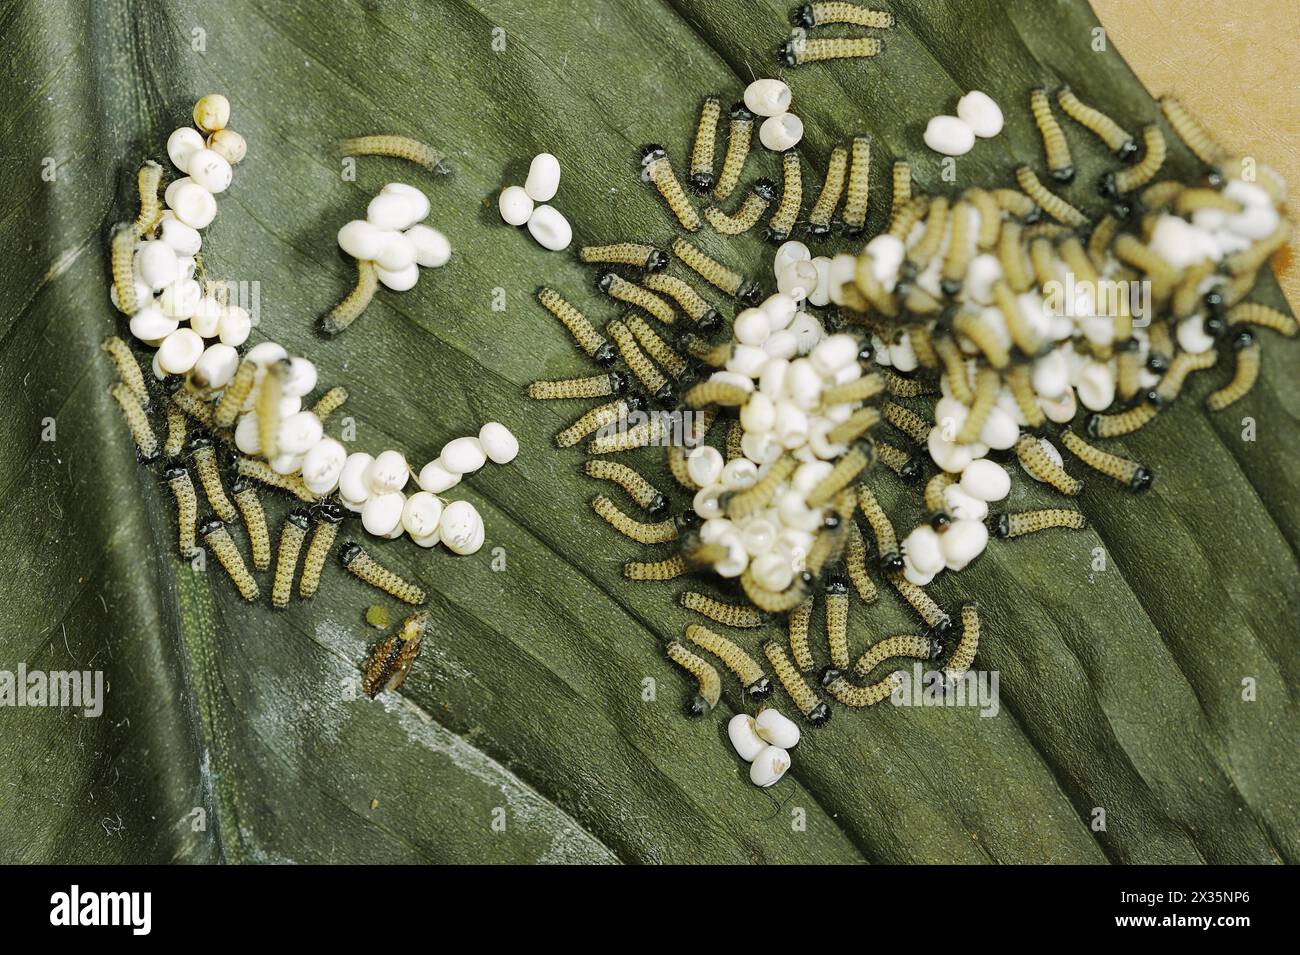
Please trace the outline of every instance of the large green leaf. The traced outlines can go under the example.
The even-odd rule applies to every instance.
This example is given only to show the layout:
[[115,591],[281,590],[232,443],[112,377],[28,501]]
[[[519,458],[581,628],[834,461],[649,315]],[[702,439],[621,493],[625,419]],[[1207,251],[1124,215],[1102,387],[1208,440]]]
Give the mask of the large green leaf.
[[[549,436],[578,411],[527,406],[519,387],[535,377],[580,373],[585,366],[531,295],[546,282],[601,317],[610,314],[580,266],[498,223],[492,197],[540,149],[556,151],[566,168],[558,203],[585,239],[671,238],[665,211],[636,179],[636,146],[660,140],[679,158],[687,148],[699,97],[774,72],[771,49],[787,30],[785,0],[576,4],[551,2],[126,4],[9,3],[0,15],[4,91],[0,249],[7,264],[0,308],[0,521],[0,669],[104,668],[111,692],[99,720],[62,710],[0,710],[0,859],[96,861],[877,861],[1270,862],[1300,858],[1296,712],[1300,434],[1294,346],[1266,335],[1264,380],[1242,404],[1210,418],[1190,399],[1124,444],[1160,475],[1150,494],[1133,498],[1093,480],[1081,500],[1093,529],[995,545],[967,572],[935,584],[942,602],[978,599],[986,622],[980,665],[1001,672],[1001,713],[986,720],[970,709],[879,708],[837,717],[798,746],[792,776],[771,794],[751,787],[725,742],[724,719],[741,702],[732,688],[714,719],[688,723],[678,712],[686,688],[658,649],[687,619],[666,587],[624,583],[619,563],[634,551],[591,515],[578,452],[555,452]],[[429,587],[437,627],[407,684],[373,702],[347,692],[374,634],[361,617],[375,595],[331,565],[320,596],[282,612],[242,604],[219,572],[197,573],[176,559],[170,503],[155,471],[139,467],[106,389],[113,375],[97,344],[120,323],[105,297],[107,227],[130,213],[133,167],[162,146],[199,94],[225,91],[251,149],[205,241],[211,273],[261,284],[263,334],[318,361],[323,381],[348,385],[359,448],[404,447],[415,462],[489,418],[509,422],[524,444],[516,464],[482,471],[458,490],[485,513],[489,546],[469,559],[394,542],[382,556]],[[958,186],[1009,183],[1014,165],[1040,148],[1022,104],[1030,84],[1065,81],[1133,127],[1159,112],[1114,50],[1093,52],[1095,18],[1082,1],[889,2],[901,19],[880,59],[790,71],[814,182],[833,144],[862,129],[876,136],[874,225],[882,219],[888,162],[907,155],[923,188],[949,188],[919,138],[925,119],[974,86],[1006,106],[1007,132],[958,161]],[[425,186],[456,254],[408,294],[383,293],[347,335],[322,341],[313,324],[353,280],[332,237],[382,183],[397,177]],[[365,159],[347,182],[332,144],[346,135],[409,132],[445,148],[455,174],[437,180],[395,160]],[[854,640],[915,626],[895,599],[854,613]],[[759,241],[703,241],[756,276],[770,271]],[[901,527],[919,517],[918,492],[882,475],[879,483]],[[1076,136],[1080,202],[1107,161],[1095,144]],[[1018,481],[1013,506],[1050,500]],[[658,680],[657,702],[642,702],[644,678]],[[1190,174],[1190,156],[1176,149],[1173,169]],[[1255,419],[1258,440],[1242,440],[1243,418]],[[1242,701],[1243,679],[1257,681],[1258,699]],[[57,440],[42,441],[44,419],[56,419]]]

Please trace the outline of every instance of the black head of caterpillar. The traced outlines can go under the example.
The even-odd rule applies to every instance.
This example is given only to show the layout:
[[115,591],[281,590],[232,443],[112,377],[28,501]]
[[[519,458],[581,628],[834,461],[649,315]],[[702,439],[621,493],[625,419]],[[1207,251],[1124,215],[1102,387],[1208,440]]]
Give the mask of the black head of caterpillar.
[[357,542],[347,542],[339,553],[340,561],[344,567],[348,566],[359,556],[363,553],[363,548]]
[[197,527],[197,531],[200,537],[205,538],[214,533],[224,528],[225,524],[221,519],[214,514],[209,514],[200,520]]
[[301,530],[305,531],[309,529],[311,521],[311,511],[305,507],[294,507],[287,516],[286,520]]
[[327,499],[316,504],[313,509],[315,518],[323,523],[340,524],[344,520],[348,511],[339,501]]
[[646,270],[650,272],[659,272],[665,270],[669,263],[669,257],[667,253],[658,249],[654,249],[648,254],[645,266]]
[[770,203],[776,201],[779,195],[778,189],[774,181],[769,178],[761,178],[754,182],[751,188],[753,192]]
[[642,146],[640,150],[640,163],[643,168],[656,160],[666,157],[666,149],[660,144],[654,143],[650,143]]

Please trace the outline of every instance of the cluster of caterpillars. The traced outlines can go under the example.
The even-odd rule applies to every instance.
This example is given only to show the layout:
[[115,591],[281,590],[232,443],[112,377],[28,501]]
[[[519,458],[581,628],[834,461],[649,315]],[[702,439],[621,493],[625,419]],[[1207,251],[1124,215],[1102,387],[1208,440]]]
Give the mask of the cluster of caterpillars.
[[[934,471],[925,447],[934,415],[906,404],[944,391],[969,407],[966,441],[1005,386],[1028,422],[1011,453],[1028,473],[1069,497],[1082,487],[1041,443],[1047,437],[1094,472],[1136,491],[1151,486],[1151,469],[1095,443],[1137,430],[1176,397],[1187,377],[1215,360],[1179,351],[1171,323],[1205,309],[1207,332],[1230,341],[1238,357],[1233,380],[1206,401],[1215,410],[1245,395],[1259,371],[1253,325],[1295,336],[1295,319],[1245,299],[1271,254],[1288,240],[1287,226],[1215,269],[1188,275],[1161,261],[1149,245],[1155,216],[1165,209],[1228,208],[1215,188],[1231,175],[1232,163],[1173,99],[1161,101],[1169,125],[1210,168],[1203,186],[1156,180],[1168,153],[1161,128],[1152,123],[1135,136],[1063,87],[1055,95],[1067,119],[1100,138],[1125,166],[1097,183],[1111,209],[1098,221],[1046,187],[1029,164],[1016,171],[1017,188],[967,189],[960,197],[928,196],[914,189],[909,163],[894,161],[886,231],[909,245],[900,281],[888,290],[876,279],[866,256],[841,291],[842,304],[820,314],[827,331],[852,331],[864,340],[860,361],[870,362],[869,335],[891,344],[906,336],[921,366],[912,374],[866,367],[883,386],[859,441],[836,465],[835,483],[823,497],[832,514],[789,593],[765,593],[744,578],[720,597],[690,588],[678,595],[682,606],[741,634],[733,639],[698,624],[667,644],[666,654],[698,681],[686,709],[697,716],[715,706],[722,685],[715,658],[752,700],[770,691],[769,671],[810,723],[828,719],[830,702],[864,707],[888,698],[897,680],[889,665],[921,659],[955,676],[971,667],[981,623],[973,603],[951,615],[905,576],[893,527],[875,497],[867,469],[878,460],[906,482]],[[547,288],[538,297],[602,371],[595,375],[532,384],[533,399],[600,399],[555,439],[564,448],[590,437],[585,474],[619,486],[641,513],[629,512],[607,493],[593,498],[592,509],[622,535],[647,546],[672,548],[670,555],[625,563],[627,579],[670,582],[707,566],[719,557],[716,546],[700,542],[688,493],[695,491],[681,443],[668,443],[667,468],[680,488],[657,487],[638,471],[606,456],[665,443],[666,426],[630,416],[656,408],[699,411],[685,438],[693,446],[725,422],[727,459],[740,455],[736,414],[746,398],[741,388],[707,380],[728,358],[731,343],[716,334],[728,327],[693,282],[701,279],[734,310],[762,300],[759,284],[703,248],[707,243],[680,235],[665,244],[633,239],[581,249],[579,259],[603,269],[597,286],[637,318],[612,319],[603,332],[560,294]],[[1095,346],[1095,358],[1117,358],[1119,395],[1128,407],[1086,417],[1081,427],[1047,421],[1031,387],[1030,364],[1046,347],[1014,307],[1014,299],[1063,269],[1085,280],[1107,275],[1152,281],[1155,301],[1145,352],[1135,347],[1134,315],[1120,308],[1110,346]],[[871,139],[862,135],[832,151],[823,184],[806,219],[801,219],[802,178],[794,151],[781,155],[781,186],[760,177],[731,212],[710,206],[701,217],[659,145],[642,150],[642,168],[685,233],[697,232],[706,221],[722,237],[744,233],[770,214],[766,238],[784,242],[802,222],[809,237],[827,236],[838,208],[843,234],[859,235],[867,219]],[[734,106],[720,174],[713,175],[721,98],[709,97],[700,113],[687,181],[691,189],[720,203],[739,188],[755,120],[742,105]],[[891,586],[925,625],[919,633],[887,636],[856,649],[847,631],[848,600],[876,601],[881,581]],[[992,291],[1011,341],[986,328],[979,313],[961,309],[967,268],[977,252],[997,256],[1003,274]],[[1053,528],[1080,529],[1087,523],[1080,510],[1052,507],[988,515],[991,534],[1007,540]],[[1049,177],[1060,184],[1073,179],[1074,162],[1045,90],[1034,90],[1029,105],[1043,135]],[[937,530],[950,523],[941,492],[955,477],[939,471],[925,484],[927,517]],[[819,669],[809,632],[819,604],[825,621],[825,665]],[[788,638],[763,641],[756,654],[741,641],[784,618]],[[939,285],[927,290],[915,279],[933,263],[938,265]],[[762,478],[754,489],[734,495],[727,505],[740,507],[767,488]],[[1281,184],[1261,178],[1260,185],[1281,200]],[[681,278],[667,276],[669,265],[680,266]]]
[[[861,29],[888,30],[895,25],[893,13],[839,0],[822,0],[801,5],[792,10],[790,20],[793,29],[790,36],[776,48],[776,57],[779,64],[788,67],[839,59],[867,59],[880,55],[885,45],[880,37],[860,34]],[[827,35],[838,27],[842,35]]]

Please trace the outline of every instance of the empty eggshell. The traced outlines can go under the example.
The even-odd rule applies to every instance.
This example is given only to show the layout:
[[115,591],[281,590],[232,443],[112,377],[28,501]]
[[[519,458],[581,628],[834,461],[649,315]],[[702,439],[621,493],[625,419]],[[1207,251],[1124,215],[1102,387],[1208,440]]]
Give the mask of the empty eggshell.
[[202,135],[192,127],[179,127],[172,132],[168,138],[166,147],[169,157],[175,166],[183,173],[188,174],[188,163],[191,156],[199,150],[206,147]]
[[768,117],[777,116],[788,111],[792,100],[792,94],[789,86],[780,80],[772,79],[760,79],[752,82],[746,87],[743,96],[745,106],[756,115]]
[[717,449],[707,445],[701,445],[690,452],[687,457],[687,472],[691,479],[702,488],[707,487],[718,481],[725,463],[721,454]]
[[741,713],[732,717],[728,724],[728,737],[738,755],[747,762],[752,762],[768,744],[756,733],[754,717]]
[[213,194],[191,179],[187,177],[174,181],[165,192],[165,202],[179,220],[195,229],[202,229],[210,225],[217,213],[217,204]]
[[761,124],[759,138],[763,146],[772,151],[781,152],[794,148],[802,139],[804,132],[804,125],[801,119],[792,113],[786,113],[770,117]]
[[188,328],[179,328],[165,337],[158,350],[158,364],[167,374],[183,374],[193,368],[204,351],[204,343],[202,337]]

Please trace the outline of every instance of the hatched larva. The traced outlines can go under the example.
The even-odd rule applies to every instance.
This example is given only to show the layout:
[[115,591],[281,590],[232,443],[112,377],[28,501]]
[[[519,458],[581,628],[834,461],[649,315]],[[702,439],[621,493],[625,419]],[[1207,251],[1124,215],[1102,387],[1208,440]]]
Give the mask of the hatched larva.
[[897,635],[880,640],[865,651],[854,664],[853,669],[858,676],[867,676],[877,667],[888,660],[897,658],[928,659],[932,651],[931,641],[925,637],[913,635]]
[[625,316],[626,324],[643,350],[673,378],[682,379],[690,370],[690,364],[670,346],[657,331],[638,315],[632,314]]
[[978,217],[978,227],[976,235],[976,245],[979,250],[986,251],[995,248],[999,238],[1002,224],[1002,213],[991,193],[978,187],[973,187],[965,192],[964,197],[976,210]]
[[213,423],[217,428],[227,429],[233,426],[256,382],[257,365],[245,359],[239,365],[230,383],[226,386],[211,413]]
[[716,207],[710,207],[703,212],[706,219],[718,234],[731,236],[743,234],[758,224],[770,205],[777,197],[775,184],[769,179],[760,179],[753,184],[740,209],[735,214],[729,214]]
[[794,228],[802,202],[803,191],[801,166],[797,150],[791,149],[782,153],[782,170],[783,174],[781,195],[776,209],[768,223],[765,237],[776,244],[787,241]]
[[697,231],[701,224],[699,215],[677,178],[663,146],[656,144],[648,144],[641,149],[642,179],[652,183],[665,201],[683,229],[689,232]]
[[308,410],[323,424],[346,402],[349,396],[347,390],[342,386],[334,386],[324,393]]
[[1058,102],[1065,114],[1102,140],[1118,159],[1124,162],[1132,162],[1137,158],[1138,148],[1133,137],[1111,118],[1097,109],[1082,102],[1067,85],[1058,92]]
[[902,449],[880,439],[874,439],[873,443],[879,460],[898,476],[906,480],[912,479],[919,473],[920,467],[917,460]]
[[826,435],[827,441],[832,444],[848,444],[860,438],[877,425],[881,419],[881,412],[877,407],[867,406],[854,411],[847,419],[831,428]]
[[598,495],[591,500],[591,505],[596,514],[625,536],[639,543],[648,544],[664,543],[677,539],[678,533],[674,522],[671,518],[654,523],[648,523],[637,521],[625,513],[610,499],[603,495]]
[[666,644],[665,650],[668,657],[696,679],[698,686],[698,693],[688,701],[685,710],[689,717],[702,717],[712,710],[718,703],[721,691],[721,683],[719,675],[714,666],[690,650],[680,641],[672,640]]
[[761,610],[774,614],[788,612],[808,597],[812,574],[805,570],[785,591],[773,591],[764,587],[753,578],[752,564],[741,575],[740,580],[742,588],[748,598]]
[[1082,512],[1070,509],[1053,508],[1028,511],[993,514],[992,524],[995,535],[999,538],[1010,539],[1048,529],[1059,528],[1081,529],[1087,526],[1087,521]]
[[[920,385],[919,381],[914,379],[903,379],[889,372],[884,373],[872,372],[844,384],[832,386],[823,390],[821,399],[824,406],[829,406],[842,403],[850,403],[869,400],[888,390],[897,396],[901,392],[894,389],[894,385],[903,383]],[[928,393],[922,390],[917,390],[916,395]],[[909,397],[914,395],[903,395]]]
[[904,599],[929,627],[943,631],[950,625],[950,618],[922,587],[911,582],[899,571],[889,575],[890,582]]
[[1039,218],[1041,211],[1038,206],[1030,196],[1021,191],[1008,188],[993,189],[992,195],[995,202],[1001,210],[1028,223],[1035,221]]
[[1152,297],[1162,298],[1171,291],[1176,284],[1180,273],[1162,257],[1134,235],[1124,232],[1116,237],[1112,245],[1113,252],[1119,260],[1145,274],[1153,285]]
[[1063,494],[1075,497],[1082,489],[1082,483],[1068,474],[1046,451],[1042,439],[1030,434],[1023,434],[1016,442],[1014,449],[1020,464],[1031,477],[1048,484]]
[[1136,431],[1151,421],[1158,412],[1157,406],[1148,400],[1124,411],[1108,414],[1095,413],[1087,418],[1086,431],[1091,437],[1104,438],[1120,437]]
[[870,443],[862,441],[853,445],[847,452],[837,459],[832,469],[809,493],[807,499],[808,506],[815,508],[826,504],[874,463],[875,451]]
[[599,434],[587,444],[588,454],[598,455],[624,452],[663,443],[667,432],[663,415],[655,414],[651,415],[645,420],[612,434]]
[[201,522],[198,528],[198,532],[207,546],[215,553],[221,565],[233,582],[244,600],[251,603],[258,599],[260,592],[256,581],[248,570],[238,549],[222,521],[213,515]]
[[971,239],[971,229],[975,212],[974,205],[964,201],[959,201],[953,206],[951,216],[951,229],[947,250],[942,263],[941,278],[941,288],[945,295],[955,296],[961,291],[966,273],[973,256],[975,244]]
[[1032,384],[1032,370],[1028,362],[1018,362],[1007,369],[1005,373],[1007,384],[1018,409],[1030,428],[1037,428],[1043,425],[1046,419]]
[[1161,318],[1148,325],[1148,341],[1149,345],[1147,366],[1152,372],[1161,373],[1168,369],[1174,353],[1174,342],[1168,323]]
[[1089,258],[1096,270],[1102,270],[1106,266],[1108,249],[1118,229],[1120,221],[1113,213],[1107,213],[1097,224],[1093,229],[1088,241],[1087,250]]
[[1032,89],[1030,105],[1033,118],[1043,141],[1044,151],[1048,168],[1053,178],[1060,182],[1067,183],[1073,180],[1075,173],[1068,142],[1052,111],[1046,88],[1041,86]]
[[953,440],[957,444],[969,444],[976,441],[998,399],[1001,386],[1000,376],[991,368],[981,367],[977,370],[974,391],[974,398],[964,422]]
[[706,334],[712,334],[722,327],[723,321],[720,312],[709,304],[689,283],[677,277],[663,273],[657,273],[646,276],[643,281],[646,288],[671,298],[684,313]]
[[134,391],[123,382],[115,382],[109,389],[109,393],[119,405],[134,440],[139,458],[146,463],[153,462],[159,455],[159,444],[151,426],[144,408]]
[[149,408],[150,398],[141,368],[129,346],[118,336],[108,336],[101,344],[101,350],[108,354],[113,361],[119,377],[136,398],[142,407]]
[[917,223],[919,223],[929,207],[929,199],[923,194],[918,194],[899,210],[898,215],[891,219],[887,233],[902,241],[906,242]]
[[732,344],[729,340],[713,344],[689,332],[685,332],[678,338],[678,344],[682,346],[691,357],[706,365],[716,369],[723,368],[731,356]]
[[1055,248],[1051,240],[1044,237],[1037,237],[1029,240],[1029,251],[1031,268],[1038,286],[1046,287],[1057,278],[1056,270],[1057,260]]
[[840,669],[847,668],[849,664],[849,655],[847,631],[849,602],[847,577],[838,573],[831,573],[825,583],[825,619],[829,654],[832,666]]
[[831,678],[825,681],[824,685],[828,693],[839,703],[854,708],[862,708],[875,705],[890,697],[903,682],[905,677],[902,671],[895,671],[875,683],[865,686],[856,686],[836,671],[826,674]]
[[[819,578],[825,568],[840,559],[843,553],[846,537],[843,527],[844,519],[839,515],[837,507],[836,513],[827,518],[825,525],[816,535],[805,559],[805,569],[815,578]],[[851,490],[844,493],[851,495]]]
[[1107,452],[1090,444],[1073,431],[1066,429],[1060,435],[1063,446],[1078,458],[1084,464],[1133,490],[1141,491],[1150,487],[1154,478],[1152,472],[1138,462]]
[[553,400],[603,397],[623,394],[627,387],[627,376],[622,372],[616,370],[587,377],[555,380],[541,380],[533,382],[528,386],[526,393],[529,398],[540,400]]
[[1175,213],[1189,218],[1196,212],[1208,209],[1233,214],[1239,213],[1243,210],[1242,204],[1226,196],[1218,190],[1207,188],[1187,188],[1180,192],[1174,204]]
[[1030,289],[1033,283],[1033,278],[1026,264],[1025,250],[1023,238],[1024,228],[1020,222],[1007,221],[1001,231],[997,251],[999,262],[1006,282],[1016,294],[1022,294]]
[[310,515],[306,508],[294,508],[286,517],[279,540],[272,591],[272,606],[281,609],[287,606],[291,595],[298,559],[310,525]]
[[1140,388],[1141,355],[1139,342],[1131,337],[1117,349],[1116,364],[1116,393],[1122,401],[1129,401],[1136,396]]
[[814,662],[811,652],[809,639],[811,618],[815,602],[813,597],[809,597],[788,612],[788,636],[791,654],[799,670],[807,672],[813,668]]
[[744,457],[743,445],[744,429],[739,419],[731,419],[727,427],[724,448],[724,458],[728,462]]
[[659,272],[668,266],[668,256],[664,252],[648,244],[628,242],[623,242],[597,246],[584,246],[579,251],[580,261],[591,264],[627,265],[646,269],[651,272]]
[[896,534],[892,523],[872,491],[864,484],[859,484],[857,488],[858,504],[873,532],[875,538],[880,570],[887,575],[892,575],[902,570],[904,565],[899,549]]
[[941,470],[928,480],[924,490],[923,500],[931,525],[938,529],[950,523],[950,518],[946,511],[945,490],[958,482],[958,476]]
[[679,445],[674,445],[669,448],[667,457],[670,472],[677,483],[688,491],[696,491],[700,487],[690,477],[687,467],[686,450]]
[[925,444],[928,440],[931,425],[913,411],[895,402],[886,400],[880,406],[883,418],[892,426],[919,444]]
[[[1025,356],[1037,356],[1043,349],[1044,343],[1037,330],[1028,320],[1009,284],[1001,278],[994,282],[992,290],[994,300],[1002,316],[1013,345]],[[1057,281],[1054,272],[1050,281]],[[1036,240],[1035,245],[1039,243],[1048,240]]]
[[258,570],[265,570],[270,566],[271,550],[268,525],[265,511],[255,486],[251,479],[240,475],[232,485],[232,491],[243,518],[250,542],[253,567]]
[[786,41],[777,48],[777,59],[779,64],[789,67],[793,67],[809,63],[838,59],[859,58],[873,58],[883,50],[883,42],[875,37],[811,39],[801,35]]
[[1016,169],[1017,180],[1021,188],[1028,197],[1049,216],[1061,223],[1072,228],[1081,229],[1087,225],[1089,220],[1081,211],[1045,187],[1030,167],[1025,164]]
[[429,145],[409,137],[394,135],[371,135],[345,139],[340,142],[340,151],[346,156],[386,156],[404,159],[415,163],[431,171],[436,171],[445,158],[443,153]]
[[729,519],[736,521],[744,520],[753,516],[766,509],[770,504],[779,488],[793,473],[799,462],[789,453],[783,455],[770,465],[766,473],[757,480],[751,487],[723,498],[722,503]]
[[762,643],[762,648],[782,686],[805,718],[814,726],[824,725],[830,718],[831,714],[829,707],[817,698],[817,694],[797,670],[782,646],[770,638]]
[[714,187],[715,181],[713,170],[718,126],[721,113],[721,102],[717,97],[711,96],[703,101],[697,124],[691,155],[689,182],[697,193],[706,193]]
[[866,565],[867,550],[865,540],[856,522],[850,518],[846,523],[845,534],[844,562],[849,578],[861,600],[866,603],[871,603],[878,599],[878,591],[868,572]]
[[710,379],[693,386],[684,396],[683,401],[690,408],[701,408],[712,405],[727,407],[740,407],[748,401],[751,392],[743,387],[727,382],[714,381]]
[[1188,148],[1205,164],[1212,167],[1219,165],[1226,157],[1226,152],[1213,139],[1205,129],[1180,102],[1170,96],[1160,97],[1160,106],[1171,127]]
[[770,681],[756,661],[732,640],[702,625],[690,624],[685,627],[685,636],[699,647],[719,658],[723,663],[740,681],[748,698],[761,701],[771,695],[772,689]]
[[1103,195],[1112,197],[1125,195],[1144,186],[1152,180],[1164,164],[1167,153],[1167,145],[1164,135],[1156,125],[1149,125],[1143,129],[1144,150],[1141,161],[1127,168],[1106,174],[1103,178],[1100,188]]
[[132,317],[142,305],[137,296],[134,269],[135,248],[137,237],[132,224],[119,224],[112,232],[110,247],[110,262],[117,308],[121,312]]
[[791,22],[793,26],[808,29],[813,27],[834,24],[853,25],[874,28],[891,28],[894,24],[894,15],[886,11],[875,10],[839,0],[826,0],[800,6],[791,13]]
[[668,501],[665,495],[657,489],[639,473],[627,465],[606,459],[588,459],[583,466],[583,472],[588,476],[598,480],[607,480],[617,484],[640,506],[653,517],[667,512]]
[[616,350],[594,327],[583,313],[552,289],[547,287],[540,287],[536,295],[541,305],[561,322],[579,347],[590,357],[603,367],[613,363],[617,357]]
[[725,293],[734,297],[743,304],[751,307],[757,305],[760,300],[761,292],[757,283],[745,280],[743,276],[714,259],[684,238],[679,237],[673,240],[672,251],[686,265],[698,274],[707,282]]
[[368,659],[363,672],[361,687],[368,697],[373,698],[382,690],[389,689],[395,690],[404,682],[411,670],[429,623],[429,613],[421,611],[406,618],[395,632],[379,642]]
[[923,230],[919,240],[907,251],[907,260],[919,272],[924,271],[940,250],[947,227],[949,215],[949,200],[941,195],[930,199]]
[[1280,311],[1260,303],[1249,302],[1236,305],[1227,314],[1229,325],[1251,324],[1271,329],[1287,337],[1294,337],[1300,333],[1300,327],[1295,318]]
[[637,284],[624,279],[613,272],[605,272],[598,279],[597,287],[614,299],[642,309],[652,316],[665,324],[672,324],[676,319],[675,311],[670,303],[660,296]]
[[1278,226],[1270,236],[1253,244],[1250,248],[1229,255],[1225,260],[1228,269],[1233,275],[1252,274],[1265,265],[1274,254],[1289,242],[1291,234],[1291,226],[1288,220],[1282,219]]
[[1176,399],[1187,377],[1193,372],[1208,369],[1217,361],[1217,350],[1212,348],[1198,355],[1187,352],[1179,352],[1170,363],[1168,369],[1154,390],[1147,395],[1147,400],[1158,406],[1169,403]]
[[858,257],[855,269],[854,285],[844,284],[841,290],[844,294],[855,287],[863,300],[871,308],[888,317],[897,317],[899,307],[894,295],[886,289],[873,273],[873,265],[871,256],[862,255]]
[[357,260],[357,280],[351,292],[321,319],[321,330],[327,335],[336,335],[347,329],[365,310],[373,298],[378,286],[378,270],[375,262],[367,260]]
[[[808,231],[814,235],[824,235],[830,232],[832,218],[844,192],[849,153],[844,147],[838,146],[832,150],[822,188],[809,215]],[[850,185],[850,199],[846,207],[846,216],[852,203],[854,185]],[[861,202],[864,209],[866,205],[865,197]],[[863,184],[857,184],[861,189]]]
[[164,476],[176,500],[178,527],[178,543],[181,556],[188,559],[194,551],[196,543],[197,497],[194,485],[187,469],[182,466],[168,468]]
[[684,608],[702,614],[718,624],[741,629],[752,629],[764,626],[769,622],[770,617],[749,604],[735,604],[724,602],[703,593],[692,591],[684,591],[679,596],[679,603]]
[[222,483],[216,449],[210,436],[205,433],[200,432],[191,439],[189,447],[206,498],[213,511],[224,521],[228,523],[236,519],[236,510],[226,493]]
[[632,561],[626,562],[623,566],[624,577],[633,581],[663,582],[672,580],[686,573],[690,568],[686,559],[683,555],[678,554],[663,560],[651,562]]
[[235,458],[236,471],[242,476],[249,478],[265,485],[286,491],[305,503],[315,503],[317,496],[307,488],[300,475],[281,475],[274,471],[266,461],[240,455]]
[[977,651],[980,635],[980,621],[975,603],[964,603],[961,608],[961,636],[956,646],[944,665],[945,672],[951,677],[959,677],[967,671],[973,662]]
[[139,211],[133,226],[136,236],[144,236],[152,233],[162,218],[162,208],[158,194],[162,179],[163,169],[158,163],[152,160],[146,160],[137,173],[137,185],[139,201]]
[[1205,303],[1201,288],[1202,283],[1215,272],[1216,264],[1211,259],[1188,266],[1175,287],[1170,304],[1174,318],[1183,319],[1189,317]]
[[974,399],[966,373],[964,360],[955,342],[949,334],[936,334],[932,338],[932,344],[943,369],[943,377],[953,398],[967,405]]
[[172,402],[167,402],[165,406],[166,424],[166,437],[164,441],[164,455],[168,458],[174,458],[183,452],[186,438],[187,419],[183,411]]
[[672,385],[653,363],[641,348],[627,325],[617,319],[607,322],[606,331],[613,340],[625,363],[646,390],[657,400],[671,404],[675,398],[675,391]]
[[729,197],[739,182],[751,143],[755,118],[754,114],[747,109],[743,102],[738,102],[731,107],[727,148],[724,157],[721,171],[713,192],[713,200],[722,201]]
[[1220,411],[1246,395],[1253,387],[1259,375],[1261,358],[1261,348],[1252,331],[1243,328],[1236,332],[1231,344],[1236,353],[1236,361],[1232,378],[1224,387],[1211,393],[1205,400],[1205,407],[1211,411]]
[[267,369],[257,389],[254,402],[258,428],[258,441],[261,453],[267,460],[274,460],[278,455],[278,434],[281,422],[280,408],[284,382],[288,379],[292,366],[287,358],[278,361]]
[[980,352],[992,368],[1003,370],[1010,364],[1011,358],[1008,346],[989,322],[985,321],[981,314],[963,309],[955,314],[951,321],[952,329],[967,338]]
[[415,605],[423,604],[427,598],[424,590],[418,586],[405,580],[395,573],[385,568],[368,555],[360,545],[354,542],[347,542],[340,551],[340,560],[345,569],[364,582],[388,593],[392,596],[407,603]]
[[893,163],[891,171],[892,186],[891,201],[891,223],[899,219],[903,212],[911,203],[912,198],[911,183],[911,168],[908,162],[900,160]]
[[1172,206],[1187,188],[1184,183],[1174,180],[1165,180],[1146,186],[1139,197],[1141,209],[1148,213],[1157,212]]

